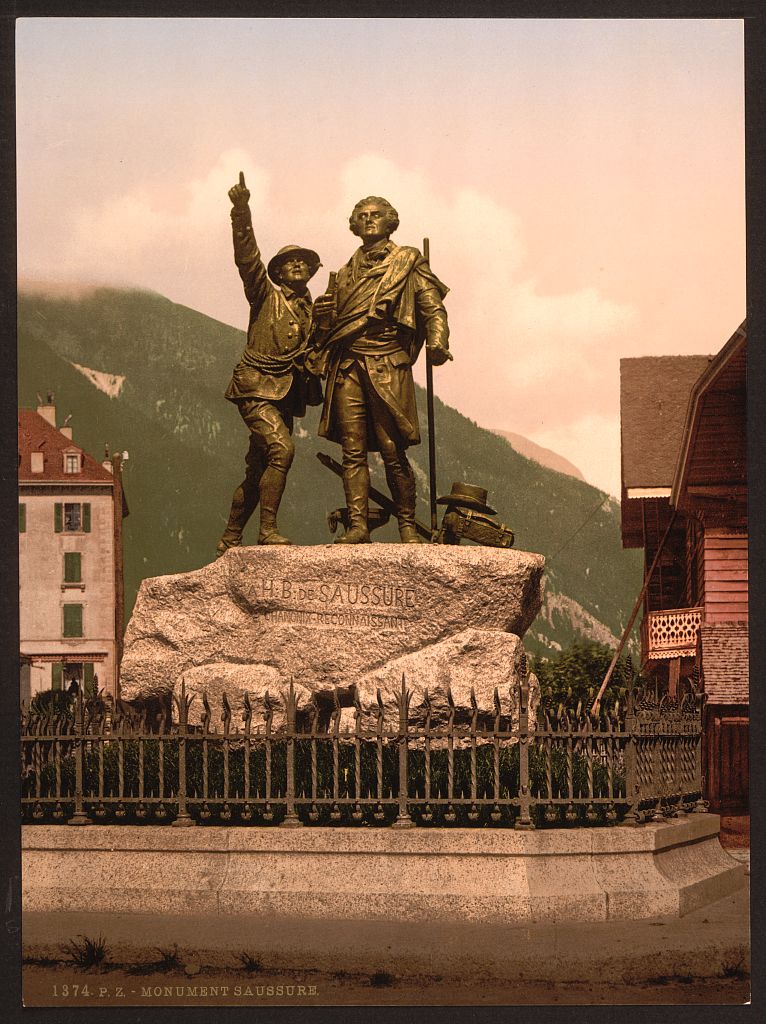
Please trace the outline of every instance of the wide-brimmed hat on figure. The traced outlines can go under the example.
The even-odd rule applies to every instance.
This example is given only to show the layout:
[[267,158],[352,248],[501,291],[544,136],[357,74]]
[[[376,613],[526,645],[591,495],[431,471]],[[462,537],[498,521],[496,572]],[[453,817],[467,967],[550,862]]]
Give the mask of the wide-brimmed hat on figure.
[[310,269],[310,275],[312,278],[322,264],[318,255],[315,251],[294,244],[290,244],[281,248],[271,259],[268,264],[267,269],[268,275],[275,283],[279,283],[275,275],[284,261],[292,257],[301,257],[306,261]]
[[437,499],[437,504],[454,505],[467,508],[494,516],[497,512],[487,504],[487,490],[478,486],[462,483],[453,483],[450,494]]

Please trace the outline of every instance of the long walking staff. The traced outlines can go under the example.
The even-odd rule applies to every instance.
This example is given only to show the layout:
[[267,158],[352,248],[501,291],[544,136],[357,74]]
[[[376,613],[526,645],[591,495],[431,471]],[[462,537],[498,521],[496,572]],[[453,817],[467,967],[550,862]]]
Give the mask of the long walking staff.
[[668,537],[675,522],[677,515],[677,508],[673,514],[661,540],[640,592],[634,605],[633,609],[598,693],[590,709],[590,715],[598,714],[601,701],[632,628],[646,593]]
[[[434,401],[433,366],[430,354],[426,345],[426,383],[427,405],[428,435],[429,481],[430,518],[432,537],[436,534],[438,527],[437,523],[436,486],[436,460],[434,426]],[[423,254],[426,262],[430,264],[430,243],[428,238],[423,238]]]

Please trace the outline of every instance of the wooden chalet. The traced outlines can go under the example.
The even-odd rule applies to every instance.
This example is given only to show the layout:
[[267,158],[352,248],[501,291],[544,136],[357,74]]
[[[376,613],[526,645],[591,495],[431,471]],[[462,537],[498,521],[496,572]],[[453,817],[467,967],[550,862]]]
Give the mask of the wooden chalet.
[[621,360],[622,546],[643,548],[646,590],[641,631],[641,670],[672,696],[680,679],[697,671],[706,696],[703,765],[707,798],[713,809],[727,814],[746,810],[748,799],[748,551],[746,437],[746,325],[741,326],[717,355],[648,357]]

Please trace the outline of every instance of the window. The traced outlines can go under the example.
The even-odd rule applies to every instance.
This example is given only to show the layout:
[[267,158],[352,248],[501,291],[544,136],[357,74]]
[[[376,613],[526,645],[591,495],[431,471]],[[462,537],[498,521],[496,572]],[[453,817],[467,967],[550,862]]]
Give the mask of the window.
[[83,604],[63,604],[63,637],[83,637]]
[[90,662],[69,662],[65,664],[61,662],[53,662],[51,668],[51,689],[59,691],[75,692],[79,689],[83,689],[85,697],[97,696],[99,682],[94,663]]
[[54,508],[54,526],[55,532],[90,532],[91,526],[91,508],[90,503],[60,503],[56,502]]
[[78,552],[64,552],[64,584],[78,584],[82,582],[82,555]]
[[69,474],[81,472],[81,457],[79,453],[65,453],[64,460],[64,471]]
[[51,666],[51,686],[52,690],[59,691],[62,689],[63,667],[63,663],[59,662],[53,662]]
[[80,531],[82,519],[82,506],[78,503],[64,503],[64,530],[68,532]]
[[19,533],[23,533],[26,532],[26,505],[23,503],[19,503]]
[[42,473],[44,470],[44,452],[31,452],[31,473]]
[[93,697],[97,695],[98,685],[98,678],[95,672],[95,667],[93,663],[85,663],[83,667],[83,672],[84,692],[86,697]]

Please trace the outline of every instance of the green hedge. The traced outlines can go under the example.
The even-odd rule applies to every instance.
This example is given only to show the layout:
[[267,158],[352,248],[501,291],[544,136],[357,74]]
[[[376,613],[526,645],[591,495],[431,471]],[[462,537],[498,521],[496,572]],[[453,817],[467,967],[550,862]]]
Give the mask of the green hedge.
[[[162,799],[173,806],[178,788],[178,741],[143,740],[144,774],[144,797],[151,802]],[[111,740],[103,743],[103,796],[115,798],[119,795],[119,751],[122,747],[123,796],[139,797],[139,740],[127,740],[120,743]],[[566,753],[562,748],[554,746],[551,756],[551,793],[547,790],[546,757],[539,744],[531,742],[529,752],[530,793],[539,800],[568,798]],[[224,801],[224,753],[219,743],[208,743],[207,766],[207,799],[213,805]],[[500,749],[500,799],[507,799],[519,795],[519,751],[518,744]],[[203,800],[203,745],[200,739],[187,740],[187,798],[193,802]],[[365,801],[377,799],[377,744],[363,742],[360,752],[362,784],[360,798]],[[311,754],[308,740],[295,743],[295,793],[298,800],[311,799]],[[494,798],[494,748],[485,745],[477,748],[476,765],[477,798]],[[341,799],[355,796],[355,754],[353,744],[338,745],[338,788]],[[333,797],[333,762],[331,742],[317,743],[317,798]],[[425,801],[425,751],[408,751],[408,792],[410,801]],[[229,798],[242,800],[244,796],[244,745],[234,742],[229,749]],[[398,793],[399,766],[397,745],[383,746],[382,796],[389,799]],[[266,753],[262,745],[250,751],[250,794],[252,799],[266,799]],[[471,751],[464,749],[454,751],[454,797],[470,799]],[[286,792],[286,742],[272,742],[272,797],[276,803]],[[83,778],[86,802],[98,801],[100,759],[95,744],[85,751]],[[448,789],[448,754],[445,749],[431,752],[431,796],[446,798]],[[587,758],[581,753],[572,755],[573,797],[587,798]],[[62,794],[71,801],[74,791],[75,772],[73,752],[64,750],[59,762]],[[608,773],[606,767],[597,762],[593,764],[594,797],[608,797]],[[53,763],[44,764],[40,776],[42,797],[56,795],[56,771]],[[611,777],[616,800],[624,791],[624,776],[616,770]],[[32,773],[24,779],[23,796],[33,799],[35,778]],[[159,793],[159,748],[163,747],[164,791]],[[127,804],[124,820],[137,820],[132,805]],[[457,819],[466,820],[467,810],[456,806]],[[320,809],[320,818],[327,818],[330,810]],[[395,815],[395,809],[387,809],[387,816]],[[492,808],[480,812],[486,818]]]

